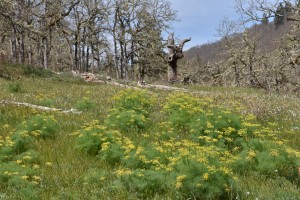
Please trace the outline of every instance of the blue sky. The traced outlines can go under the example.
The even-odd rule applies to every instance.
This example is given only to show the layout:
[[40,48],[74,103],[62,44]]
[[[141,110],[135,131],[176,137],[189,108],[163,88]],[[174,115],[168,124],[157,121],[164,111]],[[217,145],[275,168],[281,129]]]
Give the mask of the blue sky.
[[172,22],[173,30],[177,38],[182,39],[192,37],[192,41],[185,44],[185,49],[198,45],[214,41],[217,39],[217,33],[216,29],[221,22],[224,17],[234,20],[238,19],[240,15],[236,13],[234,8],[235,4],[235,0],[170,0],[172,5],[172,9],[177,10],[177,17],[179,21]]
[[[224,18],[228,18],[230,20],[238,21],[241,16],[240,13],[237,13],[235,7],[235,0],[169,0],[171,3],[172,9],[177,11],[177,18],[178,20],[172,23],[173,29],[176,38],[181,39],[192,37],[192,41],[185,44],[185,50],[194,46],[216,41],[220,38],[217,37],[217,28],[221,23]],[[263,0],[269,5],[276,4],[282,0]],[[248,23],[247,26],[256,23],[255,22],[251,23]]]

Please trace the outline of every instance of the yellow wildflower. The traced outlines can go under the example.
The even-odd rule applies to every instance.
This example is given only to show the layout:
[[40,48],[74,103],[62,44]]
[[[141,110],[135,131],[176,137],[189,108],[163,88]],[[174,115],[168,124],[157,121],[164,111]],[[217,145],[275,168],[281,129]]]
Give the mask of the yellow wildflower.
[[26,160],[31,160],[33,158],[30,156],[24,156],[23,159]]
[[106,142],[102,144],[101,147],[101,151],[107,151],[108,150],[110,146],[110,142]]
[[183,188],[181,187],[183,186],[182,182],[176,182],[175,187],[177,189]]
[[41,177],[37,176],[33,176],[32,178],[36,181],[41,181]]
[[34,169],[38,169],[39,167],[39,165],[35,164],[31,167]]
[[18,164],[22,163],[22,160],[16,160],[17,165]]
[[279,156],[279,154],[277,150],[273,149],[271,152],[271,154],[274,158],[275,157]]
[[22,176],[21,179],[26,180],[30,179],[29,178],[29,176]]
[[10,127],[8,124],[6,124],[2,126],[4,127],[2,128],[6,129]]
[[204,173],[202,177],[204,181],[205,180],[208,180],[209,176],[209,174],[208,173]]
[[248,153],[247,159],[250,160],[256,156],[256,152],[255,151],[251,149]]

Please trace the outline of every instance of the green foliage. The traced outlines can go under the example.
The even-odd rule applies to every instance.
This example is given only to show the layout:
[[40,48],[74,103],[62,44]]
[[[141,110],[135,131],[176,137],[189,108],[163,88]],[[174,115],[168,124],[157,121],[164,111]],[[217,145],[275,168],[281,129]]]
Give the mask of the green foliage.
[[54,107],[54,100],[50,99],[43,99],[40,103],[41,106],[52,107]]
[[35,150],[37,140],[39,139],[54,138],[58,125],[55,119],[51,116],[34,115],[19,125],[14,132],[10,136],[4,137],[0,136],[0,187],[11,188],[17,191],[16,194],[22,199],[34,199],[39,190],[38,186],[41,182],[40,171],[39,172],[40,154]]
[[16,135],[17,134],[18,136],[19,132],[24,132],[26,131],[28,135],[32,136],[36,138],[41,138],[45,139],[48,138],[52,139],[55,138],[55,135],[58,130],[58,123],[56,119],[52,116],[35,115],[35,116],[30,117],[27,121],[23,122],[17,129]]
[[174,132],[185,134],[190,133],[189,138],[196,142],[199,142],[203,145],[216,145],[219,147],[231,150],[235,147],[241,146],[241,142],[250,137],[254,136],[253,132],[261,125],[254,123],[254,118],[256,117],[250,115],[245,117],[230,109],[219,108],[213,104],[213,100],[208,98],[200,99],[184,93],[173,93],[167,97],[167,102],[164,107],[164,111],[167,115],[169,121],[176,127]]
[[84,175],[83,180],[83,184],[86,185],[96,184],[97,186],[102,185],[103,185],[105,180],[106,180],[108,175],[106,171],[93,168],[94,169],[91,169]]
[[123,110],[119,109],[114,109],[110,110],[110,114],[106,120],[105,122],[107,126],[117,129],[123,132],[131,132],[135,130],[142,130],[146,128],[146,126],[148,119],[142,114],[141,114],[134,110]]
[[27,76],[45,77],[51,77],[55,74],[49,69],[38,68],[36,67],[30,66],[26,66],[24,69],[24,74]]
[[[93,122],[75,135],[78,135],[77,142],[77,147],[91,155],[95,155],[113,166],[121,165],[125,168],[118,168],[115,173],[124,186],[130,190],[135,192],[140,193],[141,197],[162,193],[173,188],[180,191],[185,195],[188,196],[192,193],[200,197],[205,197],[209,198],[215,196],[221,196],[226,194],[226,189],[231,190],[228,188],[233,178],[232,171],[227,167],[228,163],[221,161],[226,157],[218,148],[212,147],[202,147],[198,144],[188,140],[178,141],[173,138],[164,140],[159,137],[160,143],[153,143],[135,142],[128,138],[118,133],[110,134],[110,131]],[[183,175],[189,180],[184,182],[175,177]],[[203,180],[208,182],[202,185]],[[213,182],[218,181],[218,186]],[[143,135],[147,138],[149,135]],[[202,196],[205,192],[206,196]],[[202,152],[200,154],[195,152]],[[224,185],[228,186],[227,188]]]
[[234,180],[232,176],[232,171],[228,168],[223,165],[219,166],[218,161],[211,161],[210,166],[204,163],[198,162],[195,160],[189,160],[187,164],[182,163],[176,166],[177,171],[174,173],[175,183],[175,188],[179,189],[188,199],[192,192],[195,197],[202,199],[206,199],[219,198],[226,196],[226,194],[233,190],[233,186]]
[[[182,93],[169,95],[163,109],[168,121],[162,122],[159,125],[161,132],[153,134],[141,134],[139,138],[144,140],[136,140],[134,134],[144,128],[136,123],[139,116],[146,117],[142,114],[149,114],[144,108],[143,104],[129,94],[121,92],[116,104],[119,107],[113,108],[105,121],[106,127],[101,126],[98,121],[90,123],[82,130],[74,135],[79,135],[76,146],[88,154],[96,156],[112,166],[123,166],[115,171],[118,180],[129,190],[140,194],[142,198],[168,191],[180,192],[181,196],[185,198],[190,198],[192,193],[194,197],[203,199],[220,198],[227,198],[235,189],[235,185],[238,180],[237,176],[255,172],[261,175],[286,178],[297,183],[297,171],[299,152],[287,147],[280,147],[278,142],[274,136],[275,132],[256,123],[254,115],[242,115],[230,110],[212,105],[212,99],[201,99]],[[112,129],[118,129],[125,133],[129,133],[127,138],[123,133],[109,131]],[[126,95],[130,96],[131,101],[126,101]],[[272,139],[275,141],[269,141],[265,139]],[[151,143],[144,141],[152,141]]]
[[154,109],[155,102],[157,101],[155,95],[152,95],[147,92],[143,90],[138,91],[131,89],[128,89],[121,91],[113,97],[114,103],[114,108],[110,110],[110,112],[105,122],[107,126],[121,131],[122,132],[133,132],[136,130],[141,131],[139,130],[144,130],[147,126],[148,121],[150,112]]
[[197,98],[192,96],[185,93],[171,93],[166,99],[166,104],[164,105],[164,109],[167,114],[168,118],[168,120],[174,124],[177,128],[182,129],[187,128],[189,123],[194,120],[195,117],[199,114],[204,112],[203,108],[204,109],[207,108],[208,104],[211,99],[206,99],[200,100]]
[[148,117],[148,113],[153,110],[154,106],[157,101],[157,99],[156,95],[151,94],[145,90],[139,90],[127,89],[121,91],[113,97],[114,103],[114,108],[122,110],[134,110],[137,114],[142,114],[146,117]]
[[109,130],[104,126],[99,125],[99,122],[95,120],[89,124],[86,125],[83,130],[81,130],[75,133],[75,135],[78,135],[76,148],[88,155],[98,155],[100,151],[106,148],[106,145],[108,145],[114,141],[114,136],[116,135],[120,135],[120,133],[116,131]]
[[233,165],[236,171],[240,173],[254,172],[258,174],[273,177],[283,177],[296,183],[300,184],[299,172],[298,170],[300,153],[289,147],[285,145],[281,142],[271,141],[266,140],[262,141],[257,139],[250,139],[247,143],[243,143],[243,149],[240,153],[237,159]]
[[7,186],[14,187],[19,190],[22,189],[29,189],[33,191],[36,186],[40,180],[40,177],[35,174],[37,174],[36,170],[31,167],[27,165],[21,165],[15,162],[6,162],[4,163],[0,163],[0,186]]
[[161,171],[148,170],[140,169],[136,169],[138,170],[131,171],[127,173],[126,173],[120,177],[121,181],[125,187],[126,188],[130,191],[135,192],[139,195],[140,198],[147,198],[152,196],[156,194],[160,194],[165,192],[169,190],[171,190],[170,184],[167,183],[165,172]]
[[8,84],[7,88],[9,92],[16,93],[21,92],[22,89],[21,84],[19,81],[14,81],[16,82],[12,82],[8,83]]
[[84,98],[76,103],[74,107],[79,110],[83,111],[92,109],[93,107],[94,109],[94,104],[89,98],[85,97]]

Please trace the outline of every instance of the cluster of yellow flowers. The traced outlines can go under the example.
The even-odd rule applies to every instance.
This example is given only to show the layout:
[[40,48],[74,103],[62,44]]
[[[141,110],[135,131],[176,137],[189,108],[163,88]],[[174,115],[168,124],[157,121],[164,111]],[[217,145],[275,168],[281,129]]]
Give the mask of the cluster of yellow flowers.
[[[242,114],[238,112],[242,110],[240,105],[230,108],[214,104],[214,100],[209,98],[200,98],[183,93],[172,93],[165,99],[161,114],[163,120],[155,124],[154,127],[144,129],[139,132],[134,130],[127,132],[119,132],[114,129],[113,135],[111,128],[101,126],[99,121],[94,121],[86,125],[82,131],[74,134],[83,137],[86,135],[84,131],[89,132],[90,136],[99,139],[100,147],[99,156],[104,159],[111,159],[113,165],[119,167],[115,172],[116,178],[133,176],[143,178],[147,180],[146,170],[159,174],[170,180],[173,187],[179,190],[196,190],[193,192],[206,191],[217,177],[220,182],[220,186],[224,192],[231,192],[232,182],[237,181],[237,174],[239,170],[234,166],[241,165],[255,165],[259,162],[257,158],[261,158],[266,154],[271,155],[275,159],[281,155],[282,151],[277,147],[271,145],[275,144],[282,145],[285,143],[278,140],[277,133],[271,128],[265,127],[257,123],[255,116],[251,114]],[[136,109],[137,106],[145,105],[150,106],[148,93],[124,90],[114,97],[115,103],[121,105],[123,110],[129,110]],[[268,142],[259,144],[266,147],[263,153],[258,149],[255,148],[255,142],[260,142],[260,139]],[[299,152],[289,148],[284,151],[291,156],[299,155]],[[254,143],[248,145],[251,140]],[[98,129],[98,131],[93,132],[94,129]],[[117,120],[123,118],[120,116]]]
[[0,137],[0,149],[2,147],[6,147],[4,146],[10,147],[14,146],[14,142],[10,136],[6,136],[4,139],[1,135]]

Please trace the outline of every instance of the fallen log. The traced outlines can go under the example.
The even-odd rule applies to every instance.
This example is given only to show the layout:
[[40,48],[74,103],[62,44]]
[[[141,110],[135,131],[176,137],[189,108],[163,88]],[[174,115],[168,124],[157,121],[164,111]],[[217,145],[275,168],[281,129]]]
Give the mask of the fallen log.
[[1,103],[2,104],[10,105],[14,105],[28,107],[37,109],[41,110],[52,111],[56,111],[64,113],[70,113],[77,114],[81,114],[82,112],[75,109],[65,110],[58,108],[53,108],[42,106],[32,104],[23,102],[19,102],[6,100],[2,100]]

